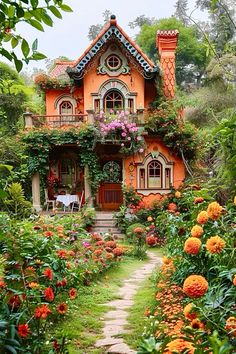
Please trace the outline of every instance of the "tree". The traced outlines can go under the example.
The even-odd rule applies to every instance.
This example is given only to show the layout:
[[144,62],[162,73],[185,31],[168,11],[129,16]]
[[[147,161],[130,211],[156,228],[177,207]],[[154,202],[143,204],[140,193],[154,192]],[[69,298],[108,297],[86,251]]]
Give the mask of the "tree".
[[187,17],[188,5],[188,0],[177,0],[176,4],[175,5],[176,11],[175,9],[174,17],[178,19],[184,23],[186,25],[190,24],[189,23],[189,21]]
[[[16,27],[21,22],[26,23],[40,31],[44,31],[44,25],[53,27],[53,20],[51,14],[60,19],[62,18],[61,11],[72,12],[72,9],[64,3],[64,0],[43,0],[39,2],[39,0],[26,0],[18,1],[20,0],[13,1],[5,0],[1,0],[0,7],[0,54],[15,64],[17,71],[21,70],[23,65],[23,61],[27,63],[31,60],[37,60],[44,59],[45,55],[37,51],[37,39],[32,43],[31,47],[24,37],[19,34]],[[23,57],[19,58],[14,50],[18,47],[20,47]],[[10,42],[12,50],[8,50],[6,47],[6,42]]]
[[156,20],[155,17],[149,18],[151,17],[146,17],[145,15],[141,15],[139,16],[133,21],[128,24],[131,29],[133,29],[137,27],[141,28],[142,26],[146,24],[147,25],[152,25],[154,24]]
[[112,14],[113,13],[109,10],[105,10],[103,14],[102,14],[104,21],[104,23],[103,24],[99,24],[91,25],[89,28],[88,36],[89,40],[94,40],[105,25],[110,21],[110,17]]
[[173,17],[172,18],[156,20],[156,22],[152,25],[143,25],[137,37],[137,42],[145,53],[154,61],[157,59],[156,38],[156,34],[157,30],[162,30],[175,29],[179,30],[179,37],[177,49],[176,66],[176,76],[178,84],[182,84],[195,81],[199,82],[204,72],[208,60],[206,57],[206,49],[203,41],[196,27],[197,26],[186,26],[179,20]]
[[208,32],[209,38],[212,42],[217,53],[222,54],[224,50],[229,43],[235,39],[236,32],[235,15],[235,4],[228,0],[197,0],[196,4],[199,8],[203,10],[207,10],[210,16],[210,24]]
[[24,106],[27,100],[27,89],[24,84],[18,73],[6,64],[0,62],[0,122],[1,130],[13,134],[16,132],[16,126],[18,121],[24,110]]

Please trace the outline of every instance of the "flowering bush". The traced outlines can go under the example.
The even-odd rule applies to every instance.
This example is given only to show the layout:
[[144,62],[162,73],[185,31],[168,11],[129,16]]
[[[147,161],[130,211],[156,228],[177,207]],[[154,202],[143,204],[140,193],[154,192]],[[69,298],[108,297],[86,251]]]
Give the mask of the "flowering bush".
[[116,116],[112,115],[108,117],[102,112],[94,118],[98,123],[98,124],[102,137],[107,140],[108,139],[112,140],[112,142],[117,142],[115,141],[121,142],[121,148],[120,152],[124,153],[137,152],[143,153],[144,149],[144,140],[141,134],[142,130],[129,118],[129,111],[122,111],[118,112]]
[[[167,255],[163,259],[163,264],[161,268],[157,285],[156,302],[155,307],[149,312],[149,316],[140,353],[147,353],[151,342],[148,338],[155,338],[153,346],[153,353],[179,353],[183,351],[197,353],[233,353],[236,347],[235,334],[236,323],[235,300],[236,295],[235,264],[235,231],[236,205],[231,201],[224,207],[212,200],[207,191],[193,186],[182,192],[179,196],[174,195],[164,202],[163,207],[157,214],[155,222],[157,228],[166,234],[166,242],[165,251]],[[174,209],[167,206],[172,203],[176,204]],[[190,347],[184,346],[189,343]]]
[[[62,346],[49,335],[53,332],[53,324],[65,316],[70,312],[71,302],[75,300],[78,293],[82,290],[82,286],[89,284],[92,279],[99,276],[103,272],[118,261],[124,252],[113,239],[107,243],[98,234],[100,244],[95,237],[81,230],[80,225],[75,223],[70,223],[68,217],[63,218],[40,220],[35,223],[25,221],[18,224],[9,225],[2,242],[2,248],[4,260],[4,270],[3,275],[0,279],[0,315],[4,323],[4,331],[0,337],[0,347],[6,349],[11,345],[11,352],[21,351],[25,353],[64,352]],[[58,351],[54,347],[56,342]],[[82,240],[86,236],[86,241]]]

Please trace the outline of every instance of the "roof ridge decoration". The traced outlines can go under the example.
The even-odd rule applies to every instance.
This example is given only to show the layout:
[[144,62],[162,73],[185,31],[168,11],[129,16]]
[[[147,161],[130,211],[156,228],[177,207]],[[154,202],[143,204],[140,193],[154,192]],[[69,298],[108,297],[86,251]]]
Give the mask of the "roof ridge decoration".
[[68,67],[66,71],[69,75],[77,80],[82,79],[85,73],[85,68],[92,58],[94,58],[102,47],[107,43],[110,38],[115,37],[126,49],[135,59],[142,68],[142,75],[146,78],[152,78],[158,70],[158,68],[142,51],[137,44],[133,42],[130,38],[116,22],[115,16],[113,14],[110,21],[102,30],[86,50],[77,61],[73,67]]

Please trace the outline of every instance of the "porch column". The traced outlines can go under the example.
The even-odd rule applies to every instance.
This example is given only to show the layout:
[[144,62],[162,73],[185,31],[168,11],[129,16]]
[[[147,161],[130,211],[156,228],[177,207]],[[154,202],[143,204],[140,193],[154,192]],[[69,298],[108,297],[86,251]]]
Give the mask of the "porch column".
[[27,111],[24,113],[23,114],[25,127],[26,129],[30,129],[33,128],[33,124],[32,113],[28,111],[30,110],[27,107]]
[[37,212],[43,210],[41,209],[40,196],[40,177],[38,172],[36,172],[32,177],[32,192],[33,206]]
[[94,110],[90,109],[87,110],[88,118],[88,122],[89,124],[93,124],[94,122]]
[[89,206],[93,206],[93,201],[92,197],[90,184],[89,181],[89,170],[87,164],[84,168],[84,185],[85,197],[85,201]]

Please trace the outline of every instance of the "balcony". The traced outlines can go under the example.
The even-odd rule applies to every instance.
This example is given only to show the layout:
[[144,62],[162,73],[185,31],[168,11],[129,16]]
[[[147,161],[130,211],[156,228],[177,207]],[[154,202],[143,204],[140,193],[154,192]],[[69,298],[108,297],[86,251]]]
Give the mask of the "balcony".
[[25,128],[34,128],[32,127],[40,128],[59,129],[65,127],[74,127],[76,128],[80,126],[84,123],[88,123],[88,115],[79,114],[69,115],[34,115],[28,112],[27,111],[24,115],[25,123]]
[[[26,129],[31,128],[41,128],[58,129],[66,127],[72,127],[76,128],[81,126],[81,124],[93,124],[96,122],[94,110],[88,110],[86,114],[52,115],[35,115],[29,112],[24,113],[25,127]],[[137,110],[137,113],[131,114],[127,117],[129,122],[135,122],[137,126],[143,126],[145,122],[144,115],[144,109],[140,110]]]

